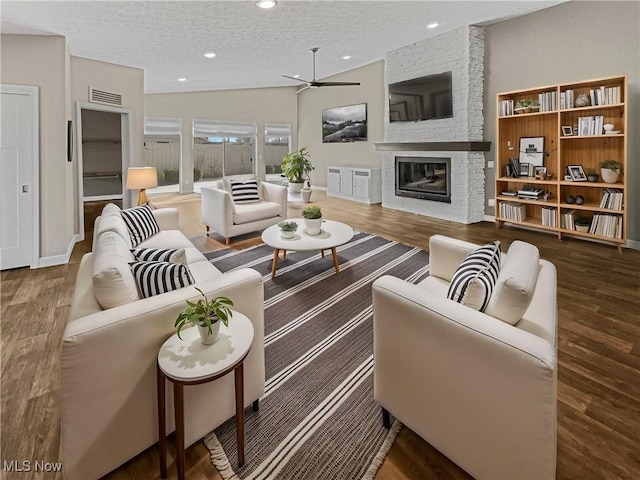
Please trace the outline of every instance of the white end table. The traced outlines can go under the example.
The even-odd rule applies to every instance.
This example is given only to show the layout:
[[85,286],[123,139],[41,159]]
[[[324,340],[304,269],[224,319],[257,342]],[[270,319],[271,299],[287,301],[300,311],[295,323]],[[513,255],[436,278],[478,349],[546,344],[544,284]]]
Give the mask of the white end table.
[[304,219],[300,218],[293,218],[286,221],[295,221],[298,225],[298,229],[295,234],[291,239],[285,239],[281,237],[280,228],[276,225],[269,227],[262,232],[262,241],[267,245],[274,248],[274,254],[272,266],[272,278],[275,277],[280,251],[282,251],[285,259],[287,250],[292,251],[313,251],[320,250],[324,258],[324,250],[331,250],[336,274],[339,274],[339,267],[336,250],[337,247],[346,243],[352,239],[354,233],[352,227],[343,223],[329,220],[323,220],[320,234],[316,235],[310,235],[305,232],[305,226]]
[[228,327],[220,326],[219,340],[215,344],[209,345],[202,344],[198,329],[193,327],[181,331],[182,340],[174,333],[161,347],[158,354],[157,383],[159,442],[161,478],[167,478],[166,458],[165,377],[173,384],[178,480],[184,480],[185,470],[184,421],[184,396],[183,389],[185,385],[194,385],[211,382],[234,370],[235,384],[236,416],[238,460],[239,466],[244,465],[244,393],[243,362],[250,350],[254,336],[254,329],[250,320],[241,313],[234,311]]

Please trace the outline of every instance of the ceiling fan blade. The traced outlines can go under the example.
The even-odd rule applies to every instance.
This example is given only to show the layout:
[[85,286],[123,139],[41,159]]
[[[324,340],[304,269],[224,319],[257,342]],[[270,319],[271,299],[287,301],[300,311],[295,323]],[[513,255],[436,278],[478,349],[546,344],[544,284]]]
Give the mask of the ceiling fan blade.
[[280,75],[282,76],[289,79],[294,80],[305,83],[309,83],[309,81],[299,78],[297,78],[292,76],[284,75]]
[[326,86],[358,86],[361,84],[358,82],[311,82],[311,86],[323,87]]

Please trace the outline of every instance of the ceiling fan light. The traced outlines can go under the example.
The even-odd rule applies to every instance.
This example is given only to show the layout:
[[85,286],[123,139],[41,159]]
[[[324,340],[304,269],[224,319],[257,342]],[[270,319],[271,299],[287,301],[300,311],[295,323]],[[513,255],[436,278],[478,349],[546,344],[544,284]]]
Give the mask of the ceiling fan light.
[[264,9],[269,9],[275,7],[277,3],[275,0],[259,0],[254,4],[258,7]]

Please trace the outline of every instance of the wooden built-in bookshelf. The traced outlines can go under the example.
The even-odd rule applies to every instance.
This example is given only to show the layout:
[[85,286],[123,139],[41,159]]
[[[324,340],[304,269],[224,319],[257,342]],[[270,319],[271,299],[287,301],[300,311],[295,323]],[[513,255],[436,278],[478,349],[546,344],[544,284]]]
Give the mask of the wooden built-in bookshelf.
[[[623,172],[627,172],[627,76],[622,75],[604,78],[501,93],[497,95],[496,196],[495,200],[496,222],[500,228],[504,222],[556,232],[559,239],[566,235],[614,243],[621,252],[627,238],[627,225],[628,175],[621,174],[616,183],[594,182],[565,180],[568,166],[580,165],[585,169],[594,169],[600,174],[599,162],[609,159],[615,160],[623,164]],[[505,174],[511,158],[520,159],[520,139],[524,137],[544,137],[542,162],[551,178],[537,178],[526,176],[510,177]],[[610,220],[611,226],[606,233],[590,233],[563,227],[562,213],[568,210],[575,210],[577,216],[583,217],[593,224],[594,215],[608,214],[617,215],[619,219]],[[503,201],[523,205],[527,217],[519,221],[501,216],[500,205]],[[599,207],[606,189],[615,189],[622,193],[623,204],[620,210]],[[521,191],[524,186],[539,187],[548,193],[546,200],[503,195],[503,192]],[[513,107],[522,99],[539,100],[541,104],[537,109],[516,113]],[[542,210],[544,208],[555,208],[555,225],[543,225]],[[587,94],[591,102],[600,104],[576,107],[575,102],[579,94]],[[581,126],[593,122],[592,135],[577,134],[576,127],[580,121]],[[605,134],[599,130],[601,124],[613,124],[616,134]],[[567,203],[567,196],[580,196],[585,200],[581,205]],[[523,160],[535,157],[524,154]],[[612,226],[619,223],[618,229]],[[536,162],[541,163],[538,155]],[[587,117],[586,121],[579,118]]]

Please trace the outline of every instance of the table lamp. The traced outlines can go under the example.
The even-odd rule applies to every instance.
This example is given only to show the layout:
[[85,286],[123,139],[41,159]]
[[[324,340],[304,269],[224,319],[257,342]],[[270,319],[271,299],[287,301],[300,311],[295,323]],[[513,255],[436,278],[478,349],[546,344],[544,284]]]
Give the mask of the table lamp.
[[129,167],[127,174],[127,189],[139,189],[138,206],[148,202],[148,198],[145,189],[155,187],[157,186],[157,172],[155,167]]

